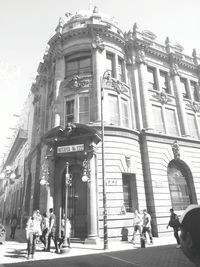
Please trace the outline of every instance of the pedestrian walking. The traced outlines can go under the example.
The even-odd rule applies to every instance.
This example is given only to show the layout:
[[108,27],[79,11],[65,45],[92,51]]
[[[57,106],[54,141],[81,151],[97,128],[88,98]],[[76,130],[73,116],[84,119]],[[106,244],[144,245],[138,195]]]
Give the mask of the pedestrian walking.
[[15,234],[18,223],[17,215],[15,214],[14,214],[11,219],[10,225],[11,229],[11,233],[10,236],[13,240],[15,238]]
[[180,241],[182,250],[186,257],[197,266],[200,266],[200,205],[194,204],[190,204],[186,209],[182,215],[180,219],[180,231],[181,229],[180,236]]
[[41,228],[39,223],[38,222],[38,218],[37,211],[34,211],[32,216],[30,217],[29,218],[27,222],[26,229],[27,247],[27,255],[28,253],[27,259],[34,258],[35,251],[36,247],[36,240],[39,235],[41,235]]
[[150,241],[150,244],[153,244],[153,238],[151,228],[151,217],[149,213],[148,213],[146,209],[144,209],[143,212],[143,225],[142,234],[146,240],[146,232],[148,233]]
[[142,218],[140,214],[137,209],[136,209],[134,213],[133,222],[133,233],[132,242],[134,246],[135,242],[135,236],[137,232],[138,231],[139,231],[140,237],[141,239],[142,233]]
[[174,234],[174,236],[177,242],[177,246],[175,247],[179,248],[181,247],[180,242],[179,233],[178,233],[180,229],[180,224],[178,215],[176,214],[175,213],[173,208],[171,208],[170,211],[170,219],[168,224],[167,227],[168,228],[169,226],[173,228]]
[[54,213],[53,212],[53,208],[50,208],[49,211],[50,214],[49,219],[49,229],[47,233],[48,235],[48,242],[47,251],[50,251],[51,243],[51,239],[53,239],[55,247],[55,253],[59,253],[58,244],[58,240],[56,228],[57,227],[56,222],[56,217]]
[[42,250],[46,251],[47,250],[48,238],[49,221],[49,218],[48,218],[46,213],[43,213],[42,218],[41,224],[42,234],[40,237],[40,241],[44,244],[44,249]]
[[59,249],[62,249],[62,247],[65,237],[65,233],[66,235],[67,243],[69,248],[71,247],[70,245],[71,229],[71,223],[69,219],[70,218],[67,218],[66,225],[66,233],[65,230],[65,220],[64,217],[61,221],[61,239],[58,245]]

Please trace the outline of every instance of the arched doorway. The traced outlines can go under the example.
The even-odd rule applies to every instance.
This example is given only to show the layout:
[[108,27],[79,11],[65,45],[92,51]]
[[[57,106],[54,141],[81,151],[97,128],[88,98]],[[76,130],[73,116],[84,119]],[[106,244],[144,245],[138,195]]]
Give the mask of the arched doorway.
[[179,159],[175,160],[173,160],[169,163],[167,171],[168,177],[169,186],[172,204],[172,207],[176,210],[183,210],[189,205],[192,203],[196,203],[196,197],[193,180],[192,174],[189,168],[186,163]]
[[[72,181],[71,186],[68,186],[68,204],[67,215],[71,222],[72,228],[71,235],[75,238],[85,239],[87,236],[87,184],[81,181],[83,167],[80,165],[76,164],[69,167],[69,172],[72,176]],[[66,195],[65,186],[65,171],[62,176],[61,193],[61,200],[62,218],[65,211],[65,199]]]

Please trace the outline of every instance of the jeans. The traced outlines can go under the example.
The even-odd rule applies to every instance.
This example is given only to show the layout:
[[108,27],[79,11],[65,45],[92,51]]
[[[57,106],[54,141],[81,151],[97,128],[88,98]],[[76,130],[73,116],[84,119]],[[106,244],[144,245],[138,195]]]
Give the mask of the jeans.
[[27,243],[27,247],[28,255],[34,255],[36,246],[36,239],[37,237],[35,233],[30,232],[29,235]]
[[44,229],[41,236],[40,237],[41,242],[44,244],[44,249],[47,249],[48,240],[47,231],[48,233],[48,228]]

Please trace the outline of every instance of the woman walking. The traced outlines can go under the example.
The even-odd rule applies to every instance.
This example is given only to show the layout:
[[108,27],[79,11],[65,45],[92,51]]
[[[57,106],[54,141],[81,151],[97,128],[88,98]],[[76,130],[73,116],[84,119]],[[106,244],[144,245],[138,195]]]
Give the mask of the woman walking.
[[33,260],[34,256],[36,247],[36,240],[37,236],[41,235],[41,228],[39,223],[38,222],[37,215],[37,211],[34,211],[33,214],[28,220],[26,228],[27,247],[27,255],[28,253],[27,259],[30,259],[30,256]]

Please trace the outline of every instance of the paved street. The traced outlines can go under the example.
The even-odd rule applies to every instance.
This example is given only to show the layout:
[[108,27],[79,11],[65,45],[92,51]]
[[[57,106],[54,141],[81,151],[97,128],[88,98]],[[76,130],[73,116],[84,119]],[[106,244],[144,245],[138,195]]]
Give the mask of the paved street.
[[24,232],[19,230],[14,241],[7,238],[8,239],[6,243],[0,246],[0,267],[7,266],[18,266],[22,267],[35,266],[53,266],[59,267],[63,266],[74,267],[91,267],[89,266],[102,267],[106,266],[121,267],[129,266],[136,267],[195,267],[182,253],[181,249],[177,249],[172,235],[166,238],[154,238],[154,246],[149,245],[145,248],[140,248],[139,242],[133,247],[132,243],[117,241],[109,241],[109,247],[108,251],[103,251],[103,244],[101,243],[97,245],[89,245],[77,243],[72,243],[72,247],[67,254],[54,254],[54,249],[52,246],[51,252],[42,252],[42,244],[37,244],[37,249],[34,260],[26,260],[26,246]]

